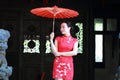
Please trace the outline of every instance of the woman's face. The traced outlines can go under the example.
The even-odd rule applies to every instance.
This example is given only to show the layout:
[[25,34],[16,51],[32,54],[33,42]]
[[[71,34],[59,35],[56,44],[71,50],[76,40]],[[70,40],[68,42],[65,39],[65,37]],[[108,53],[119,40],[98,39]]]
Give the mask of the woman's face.
[[63,22],[61,25],[60,30],[62,34],[66,34],[70,33],[70,27],[68,27],[67,23]]

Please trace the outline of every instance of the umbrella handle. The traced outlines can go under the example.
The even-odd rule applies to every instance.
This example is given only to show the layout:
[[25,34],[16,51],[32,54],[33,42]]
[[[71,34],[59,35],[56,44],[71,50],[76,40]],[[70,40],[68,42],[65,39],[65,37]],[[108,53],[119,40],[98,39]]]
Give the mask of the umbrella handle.
[[55,20],[55,16],[53,19],[53,26],[52,31],[54,32]]

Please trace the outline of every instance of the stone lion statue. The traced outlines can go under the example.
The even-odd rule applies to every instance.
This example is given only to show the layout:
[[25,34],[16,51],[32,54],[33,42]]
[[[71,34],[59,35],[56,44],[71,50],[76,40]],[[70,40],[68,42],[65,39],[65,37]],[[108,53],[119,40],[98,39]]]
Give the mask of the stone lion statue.
[[2,79],[3,80],[9,80],[9,76],[11,76],[12,72],[12,68],[13,70],[12,66],[8,66],[8,64],[6,58],[6,50],[8,47],[7,43],[10,36],[10,32],[9,31],[4,29],[0,29],[0,80]]

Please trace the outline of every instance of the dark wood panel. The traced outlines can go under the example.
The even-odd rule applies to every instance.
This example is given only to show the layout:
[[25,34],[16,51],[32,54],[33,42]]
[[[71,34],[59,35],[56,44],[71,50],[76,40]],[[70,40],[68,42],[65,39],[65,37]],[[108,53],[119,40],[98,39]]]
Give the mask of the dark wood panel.
[[[23,75],[22,79],[23,77],[23,80],[40,80],[41,76],[41,71],[40,70],[41,68],[37,66],[26,66],[23,68],[23,72],[24,71],[22,75]],[[31,65],[32,65],[32,64],[31,63]]]
[[37,54],[37,53],[30,54],[32,53],[23,53],[22,57],[21,55],[23,66],[27,66],[30,65],[28,66],[36,65],[40,65],[41,63],[42,58],[45,58],[41,56],[41,53]]

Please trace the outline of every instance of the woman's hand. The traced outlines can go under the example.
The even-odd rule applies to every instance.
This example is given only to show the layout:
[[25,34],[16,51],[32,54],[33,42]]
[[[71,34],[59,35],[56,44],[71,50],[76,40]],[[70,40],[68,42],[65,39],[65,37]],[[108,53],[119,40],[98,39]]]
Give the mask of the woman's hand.
[[60,52],[56,52],[55,51],[54,56],[61,56]]
[[55,35],[55,33],[53,31],[50,35],[50,40],[53,40]]

